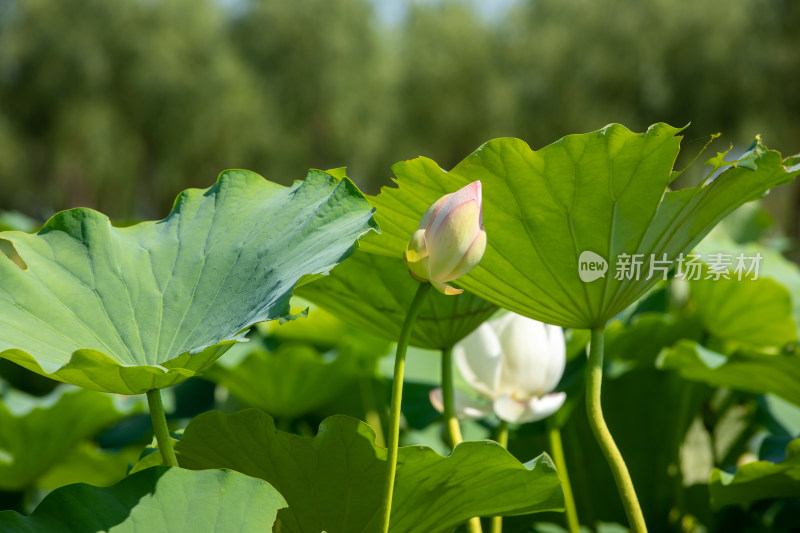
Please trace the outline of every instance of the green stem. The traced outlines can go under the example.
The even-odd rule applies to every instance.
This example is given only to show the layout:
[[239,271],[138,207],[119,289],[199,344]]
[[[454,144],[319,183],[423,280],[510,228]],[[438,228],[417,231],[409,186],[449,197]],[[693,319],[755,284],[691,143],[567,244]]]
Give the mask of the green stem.
[[155,435],[162,458],[165,465],[178,467],[178,462],[173,447],[172,439],[169,433],[164,409],[159,389],[154,389],[146,392],[150,413]]
[[618,488],[632,533],[646,533],[646,526],[641,508],[639,504],[629,472],[622,456],[614,441],[603,417],[601,403],[601,393],[604,350],[604,326],[591,329],[591,340],[587,373],[586,407],[589,422],[596,439],[609,465]]
[[376,438],[376,444],[380,447],[386,446],[381,418],[376,407],[371,376],[363,376],[359,378],[359,385],[363,407],[365,412],[365,421],[372,427],[375,432]]
[[382,532],[388,533],[391,513],[391,507],[397,463],[402,392],[406,353],[414,323],[426,296],[431,287],[431,283],[421,283],[410,306],[398,340],[395,361],[390,409],[390,425],[388,437],[387,462],[384,484],[383,499],[383,511]]
[[454,394],[452,363],[452,348],[442,349],[442,365],[441,369],[442,377],[442,386],[443,416],[446,432],[451,448],[455,448],[463,439],[458,420],[455,414],[454,403]]
[[[507,448],[508,442],[508,423],[502,419],[498,426],[496,436],[496,441],[505,448]],[[502,523],[503,519],[502,516],[494,516],[492,519],[491,533],[502,533]]]
[[507,448],[508,444],[508,423],[504,420],[500,420],[496,430],[495,441],[499,443],[502,447]]
[[570,533],[579,533],[580,526],[577,514],[576,506],[568,474],[560,429],[552,422],[548,420],[548,436],[552,455],[561,481],[565,502],[565,510],[567,526]]
[[[443,417],[445,424],[447,439],[452,450],[463,441],[462,435],[457,417],[455,414],[454,403],[455,390],[453,384],[452,359],[452,347],[442,350],[442,365],[441,369],[442,379],[442,389]],[[469,533],[483,533],[481,522],[479,517],[472,517],[467,523],[467,528]]]
[[467,525],[467,529],[468,533],[483,533],[481,521],[479,517],[473,517],[468,520]]

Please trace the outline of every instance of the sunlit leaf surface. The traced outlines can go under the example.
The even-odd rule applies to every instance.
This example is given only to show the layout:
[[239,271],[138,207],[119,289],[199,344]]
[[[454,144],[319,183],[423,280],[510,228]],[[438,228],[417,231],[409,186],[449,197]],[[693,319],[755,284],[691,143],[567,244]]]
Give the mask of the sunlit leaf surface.
[[[340,415],[326,419],[314,439],[277,431],[271,418],[263,412],[250,409],[229,416],[213,411],[199,416],[190,423],[176,449],[182,467],[194,469],[211,468],[229,468],[269,481],[287,500],[289,507],[279,513],[278,522],[282,533],[302,533],[310,531],[377,532],[387,449],[375,446],[373,430],[362,422]],[[400,448],[393,507],[391,531],[399,533],[432,533],[447,532],[473,515],[515,515],[563,508],[563,498],[558,477],[548,457],[543,455],[524,465],[493,441],[476,441],[461,443],[450,457],[443,457],[427,447],[415,446]]]
[[691,292],[695,307],[700,319],[709,332],[721,338],[754,347],[778,347],[798,341],[797,326],[792,315],[792,298],[787,288],[772,279],[761,277],[754,279],[744,278],[740,280],[735,275],[729,279],[702,279],[690,282]]
[[742,465],[732,474],[716,469],[712,473],[709,483],[712,505],[718,508],[727,505],[737,504],[746,506],[752,502],[760,499],[784,497],[795,498],[800,497],[800,439],[795,439],[789,443],[786,449],[786,460],[780,463],[775,464],[765,461],[759,461]]
[[42,501],[29,518],[12,511],[0,512],[0,530],[6,533],[72,533],[78,531],[89,533],[111,531],[119,533],[258,533],[269,531],[278,509],[285,507],[285,501],[277,491],[266,482],[231,471],[211,470],[197,472],[159,466],[134,474],[111,487],[100,488],[85,484],[69,485],[55,490]]
[[352,183],[315,170],[304,180],[286,189],[247,171],[227,171],[211,189],[183,191],[167,219],[114,229],[104,215],[82,207],[57,214],[35,235],[16,232],[0,232],[0,240],[12,244],[21,262],[0,254],[0,355],[40,374],[91,389],[130,394],[173,385],[206,368],[234,342],[242,340],[241,333],[254,323],[287,316],[291,291],[302,275],[324,273],[349,255],[357,238],[375,226],[369,205]]
[[109,395],[62,385],[45,397],[36,397],[11,389],[6,390],[0,398],[0,490],[18,490],[28,488],[76,449],[79,444],[115,422],[135,412],[143,412],[145,404],[141,401],[125,404]]
[[684,378],[696,381],[701,381],[716,387],[726,387],[759,394],[772,393],[800,406],[800,354],[779,354],[773,355],[741,351],[728,356],[715,352],[692,341],[681,341],[672,348],[665,350],[657,361],[659,368],[677,370]]
[[[296,293],[335,314],[339,317],[365,330],[388,339],[397,340],[404,320],[419,283],[410,276],[402,260],[363,252],[359,250],[345,262],[336,267],[329,276],[298,288]],[[411,344],[423,348],[442,349],[451,347],[477,327],[497,310],[496,306],[470,293],[446,296],[436,291],[431,291],[424,302],[411,334]]]
[[[757,141],[743,159],[697,187],[672,191],[668,190],[680,144],[679,128],[655,123],[644,133],[632,132],[615,123],[595,132],[567,136],[535,152],[520,139],[503,138],[489,141],[447,173],[427,157],[401,162],[393,166],[398,188],[386,188],[370,201],[379,209],[376,217],[384,234],[378,239],[365,239],[363,250],[400,258],[425,209],[438,198],[476,180],[482,181],[484,222],[488,238],[487,252],[479,266],[455,283],[489,301],[535,319],[562,326],[584,328],[600,326],[636,300],[664,276],[658,267],[669,267],[681,254],[690,250],[719,221],[742,204],[791,179],[778,153],[768,150]],[[711,163],[715,166],[724,165],[720,156]]]

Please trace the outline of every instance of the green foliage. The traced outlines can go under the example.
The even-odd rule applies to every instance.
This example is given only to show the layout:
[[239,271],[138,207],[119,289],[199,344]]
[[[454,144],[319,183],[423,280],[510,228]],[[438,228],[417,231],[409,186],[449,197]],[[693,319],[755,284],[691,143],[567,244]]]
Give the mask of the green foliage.
[[[700,0],[680,6],[668,0],[641,2],[633,0],[613,0],[610,4],[590,3],[583,0],[544,0],[523,2],[510,18],[509,28],[501,28],[510,47],[503,59],[519,93],[519,121],[531,122],[523,138],[541,142],[533,131],[549,131],[551,138],[617,121],[640,129],[659,119],[675,124],[689,124],[703,132],[721,131],[737,142],[746,144],[754,131],[763,132],[781,151],[796,150],[799,140],[779,114],[797,105],[797,98],[789,97],[781,88],[769,88],[774,82],[797,88],[797,77],[781,75],[800,41],[794,29],[800,19],[800,7],[793,2],[746,0],[722,7],[713,0]],[[743,46],[730,46],[746,35],[764,44],[761,50]]]
[[[653,362],[658,351],[671,345],[685,335],[693,335],[692,328],[687,322],[661,314],[650,313],[639,316],[629,324],[611,323],[606,344],[606,377],[603,390],[603,407],[607,423],[628,466],[648,525],[662,532],[678,516],[690,514],[685,501],[689,498],[683,483],[683,470],[691,468],[683,447],[687,434],[695,416],[710,394],[705,387],[682,379],[677,373],[654,369]],[[561,412],[555,416],[561,426],[567,464],[581,522],[587,524],[603,521],[625,523],[625,518],[614,482],[600,449],[595,443],[583,406],[583,391],[580,386],[567,400],[579,403],[567,420],[559,420]],[[538,445],[529,435],[535,430],[521,427],[521,434],[510,448],[513,452]]]
[[[800,273],[780,255],[768,221],[758,208],[740,210],[712,237],[697,243],[722,217],[800,171],[757,141],[740,160],[725,164],[726,151],[710,159],[713,175],[694,188],[670,190],[680,140],[677,129],[659,123],[640,135],[615,124],[593,133],[569,136],[534,153],[517,138],[492,140],[448,172],[424,157],[395,165],[399,186],[373,198],[384,234],[367,236],[354,254],[355,240],[375,227],[372,207],[340,170],[311,172],[305,182],[286,189],[246,171],[228,171],[211,189],[184,192],[167,219],[118,229],[96,211],[77,209],[58,214],[35,236],[17,230],[0,233],[0,371],[0,507],[26,512],[45,490],[56,488],[28,519],[12,512],[0,513],[0,531],[65,531],[75,522],[90,530],[204,531],[263,530],[277,520],[280,531],[373,531],[377,526],[387,451],[379,445],[385,402],[387,361],[377,362],[396,335],[416,286],[399,257],[420,215],[435,198],[477,178],[484,182],[484,218],[491,246],[482,264],[462,285],[508,308],[575,328],[607,324],[605,417],[627,462],[648,522],[654,531],[711,532],[794,528],[800,483],[797,466],[800,419],[798,332]],[[497,430],[495,417],[463,423],[464,441],[451,452],[428,394],[439,384],[439,363],[421,348],[448,348],[497,310],[493,304],[467,292],[457,297],[431,296],[422,312],[408,365],[401,448],[391,528],[398,532],[450,532],[474,516],[504,515],[507,533],[557,530],[534,521],[562,522],[563,497],[559,477],[546,454],[548,430],[560,429],[581,523],[602,530],[601,522],[626,522],[615,484],[587,422],[583,396],[587,331],[567,330],[568,367],[557,389],[569,395],[564,408],[546,422],[510,427],[509,452],[483,438]],[[180,465],[200,472],[163,469],[161,453],[148,446],[126,479],[108,490],[67,484],[78,481],[114,484],[150,439],[126,419],[106,434],[98,433],[127,414],[106,395],[55,384],[44,375],[101,390],[134,393],[182,381],[203,371],[208,379],[181,383],[170,422]],[[707,254],[724,250],[762,253],[765,260],[758,280],[624,280],[613,277],[613,259],[623,253],[675,257],[696,246]],[[300,83],[315,69],[335,80],[335,69],[315,63],[316,53],[300,46],[280,50],[309,62],[309,72],[295,80],[298,101],[313,102],[320,89]],[[612,263],[604,278],[584,283],[578,274],[580,250],[591,250]],[[244,3],[242,10],[258,10],[260,23],[289,13],[312,24],[304,8]],[[290,316],[289,298],[294,291],[316,304],[294,321],[258,324],[240,344],[254,322]],[[236,46],[258,52],[257,25],[241,17]],[[367,16],[354,4],[325,7],[331,18]],[[205,409],[235,407],[237,402],[267,409],[278,420],[254,408],[231,415]],[[434,24],[423,5],[415,7],[408,27]],[[31,230],[19,217],[0,217],[0,224]],[[299,122],[292,131],[299,139],[315,126]],[[317,423],[329,413],[355,413],[369,424],[339,414]],[[203,390],[203,401],[191,401],[191,385]],[[458,13],[461,7],[445,2],[441,13]],[[336,43],[348,31],[338,28],[328,33]],[[14,386],[45,396],[37,399],[14,390]],[[448,48],[462,38],[446,32]],[[320,120],[334,120],[321,105]],[[166,0],[175,9],[185,0]]]
[[800,388],[796,387],[800,379],[800,354],[784,354],[770,355],[752,352],[740,351],[728,356],[713,351],[691,341],[682,341],[663,353],[658,360],[658,368],[678,370],[684,378],[705,382],[716,387],[730,387],[758,394],[773,393],[800,406]]
[[0,214],[0,231],[21,231],[30,232],[35,230],[37,226],[34,220],[21,213],[14,211],[2,211]]
[[[220,14],[218,5],[208,0],[168,0],[154,4],[123,0],[113,6],[100,0],[18,2],[11,0],[0,11],[0,70],[4,72],[0,86],[0,98],[4,103],[0,116],[8,118],[11,139],[19,146],[14,165],[0,176],[0,183],[9,188],[8,200],[32,214],[77,205],[95,205],[117,216],[149,216],[169,207],[174,191],[191,186],[197,176],[213,175],[225,168],[240,168],[255,152],[268,146],[272,136],[261,136],[265,102],[257,92],[253,73],[237,55],[229,39],[229,24]],[[31,187],[12,187],[22,174]],[[158,198],[159,209],[147,204]]]
[[[388,169],[387,157],[393,157],[399,152],[390,148],[391,129],[396,118],[395,106],[389,104],[396,90],[393,52],[387,47],[394,47],[373,24],[369,2],[362,0],[331,2],[321,0],[281,3],[264,0],[245,0],[234,13],[218,13],[218,19],[227,22],[227,38],[232,44],[236,57],[247,69],[257,93],[259,107],[254,108],[255,138],[262,137],[257,153],[249,153],[247,163],[276,176],[289,175],[298,168],[327,168],[346,164],[368,183]],[[232,131],[233,139],[240,136]],[[243,139],[249,145],[253,140]]]
[[38,373],[95,390],[132,394],[173,385],[208,367],[255,322],[288,317],[290,292],[303,275],[324,273],[348,255],[358,237],[375,227],[368,204],[349,180],[340,181],[320,171],[312,171],[306,180],[286,189],[248,171],[228,171],[208,190],[189,190],[179,195],[171,215],[163,220],[121,229],[113,228],[105,216],[89,209],[66,210],[50,220],[36,236],[12,231],[0,234],[0,238],[12,244],[23,264],[0,257],[0,272],[4,289],[0,301],[0,355]]
[[111,397],[97,392],[62,386],[46,396],[38,398],[13,389],[6,390],[0,398],[0,490],[16,490],[30,488],[51,470],[71,455],[82,442],[93,437],[100,431],[134,412],[143,412],[144,405],[140,402],[125,406]]
[[[287,500],[289,507],[278,514],[281,532],[332,531],[372,531],[377,527],[386,450],[376,446],[374,432],[366,425],[348,417],[336,416],[323,421],[316,438],[308,439],[277,431],[271,418],[255,409],[230,415],[212,412],[195,417],[175,448],[183,468],[229,468],[270,481]],[[563,506],[559,480],[549,458],[543,455],[524,465],[516,460],[494,442],[463,442],[448,459],[423,446],[401,447],[393,506],[392,531],[411,533],[445,532],[474,515],[510,515],[557,509]],[[458,500],[452,500],[452,486],[458,486]]]
[[119,451],[113,451],[100,449],[92,442],[83,442],[38,479],[36,485],[39,489],[50,490],[76,483],[85,483],[95,486],[105,487],[113,485],[128,475],[130,465],[136,461],[140,452],[138,445]]
[[[744,254],[750,257],[754,257],[760,254],[762,258],[758,273],[760,278],[768,278],[776,282],[786,289],[791,300],[792,317],[796,326],[800,332],[800,269],[797,264],[791,261],[784,256],[780,248],[765,246],[756,242],[749,242],[745,244],[737,244],[732,235],[726,235],[724,228],[719,227],[699,244],[695,251],[702,254],[717,253],[721,250],[739,250]],[[767,288],[770,297],[763,303],[774,302],[782,307],[786,305],[780,301],[785,299],[779,288]],[[747,315],[756,321],[760,321],[759,311],[754,305],[747,309]],[[732,295],[740,290],[747,292],[748,287],[741,287],[735,291],[730,286],[726,292]],[[780,328],[785,328],[786,318],[779,319]],[[741,302],[728,302],[738,308],[742,308]],[[773,310],[766,310],[768,314],[774,314]],[[776,344],[774,340],[770,340],[769,344]]]
[[691,339],[699,341],[704,336],[703,325],[693,316],[675,316],[662,313],[650,312],[637,315],[627,324],[616,320],[608,325],[606,336],[606,352],[613,361],[623,362],[628,365],[635,365],[647,368],[652,368],[662,350],[672,346],[681,339]]
[[286,506],[285,500],[267,483],[232,471],[212,470],[197,472],[159,466],[134,474],[110,488],[99,488],[83,484],[77,484],[57,489],[42,501],[29,518],[12,511],[0,512],[0,528],[6,533],[66,533],[76,531],[110,531],[125,533],[147,532],[226,533],[236,530],[245,533],[261,533],[274,522],[277,510]]
[[743,278],[739,280],[735,275],[730,279],[704,279],[690,281],[691,293],[698,315],[704,326],[710,333],[723,339],[750,346],[769,347],[796,343],[798,338],[797,327],[792,316],[792,298],[786,287],[771,279],[765,278],[754,279]]
[[[279,330],[285,329],[315,332],[318,337],[330,331],[326,326],[323,312],[315,310],[305,319],[301,318],[277,327],[267,340],[284,339],[277,348],[269,351],[253,347],[248,343],[236,345],[215,365],[205,372],[204,377],[223,386],[244,405],[261,409],[280,419],[295,418],[327,404],[349,387],[358,386],[358,379],[372,379],[378,358],[389,352],[389,343],[374,339],[360,332],[350,332],[331,343],[334,347],[328,350],[329,343],[318,349],[313,334],[304,339],[300,338],[293,339],[297,332],[286,333]],[[323,322],[314,318],[323,315]]]
[[[769,151],[757,140],[745,159],[701,186],[664,193],[674,178],[673,165],[680,146],[679,129],[658,123],[640,135],[615,124],[593,133],[568,136],[535,152],[519,139],[498,139],[485,144],[447,173],[429,159],[419,158],[394,165],[398,188],[385,188],[373,201],[384,236],[364,240],[363,250],[399,257],[427,206],[441,196],[479,178],[483,185],[483,216],[489,242],[483,261],[457,284],[491,302],[529,317],[566,327],[587,328],[601,326],[652,288],[661,277],[646,275],[650,257],[671,262],[697,244],[718,221],[744,203],[756,199],[771,188],[792,180],[777,152]],[[606,276],[584,282],[579,276],[587,250],[608,262]],[[615,263],[622,254],[639,255],[646,262],[639,275],[612,276]]]
[[716,469],[712,473],[709,483],[712,504],[717,508],[729,505],[741,505],[745,506],[755,501],[768,498],[778,498],[782,497],[797,498],[800,493],[798,489],[800,485],[800,439],[795,439],[786,446],[786,461],[775,464],[764,461],[759,461],[743,465],[732,474]]
[[[671,514],[691,514],[682,498],[688,498],[683,482],[683,468],[690,469],[692,464],[682,455],[682,447],[695,414],[705,399],[703,389],[680,379],[676,374],[660,372],[653,369],[639,368],[607,381],[604,388],[603,405],[608,425],[627,464],[648,524],[669,524]],[[594,444],[584,411],[577,411],[562,431],[567,445],[567,463],[578,502],[579,514],[587,524],[596,520],[626,522],[611,474],[598,447]]]
[[[349,260],[336,267],[329,276],[298,288],[296,294],[308,299],[362,329],[391,340],[396,340],[400,333],[401,326],[418,284],[410,275],[402,260],[358,251]],[[422,348],[439,349],[451,347],[497,311],[497,307],[467,292],[454,296],[446,296],[434,291],[425,300],[412,332],[411,344]]]
[[[590,4],[583,0],[518,0],[509,11],[487,18],[467,4],[451,1],[390,3],[401,11],[394,20],[381,24],[374,13],[385,11],[385,2],[308,0],[296,2],[185,0],[117,0],[112,7],[104,0],[4,0],[0,12],[0,208],[16,208],[38,217],[75,205],[93,206],[113,217],[158,217],[168,209],[175,191],[194,185],[197,176],[212,175],[225,168],[252,168],[269,177],[292,176],[298,168],[349,165],[369,190],[383,183],[392,162],[423,154],[449,168],[487,137],[516,136],[538,147],[567,133],[589,131],[615,121],[639,130],[656,121],[692,125],[696,132],[725,131],[725,142],[745,143],[758,131],[782,150],[796,150],[800,137],[793,119],[800,109],[796,60],[800,9],[795,2],[745,0],[721,9],[717,0],[697,0],[687,6],[664,0],[644,2],[613,0],[611,4]],[[736,46],[746,36],[760,46]]]
[[351,384],[358,370],[353,361],[339,356],[327,361],[311,346],[300,346],[282,348],[274,352],[259,350],[243,352],[226,357],[223,362],[211,368],[205,373],[205,377],[225,387],[236,398],[245,405],[260,408],[277,417],[294,418],[324,405]]

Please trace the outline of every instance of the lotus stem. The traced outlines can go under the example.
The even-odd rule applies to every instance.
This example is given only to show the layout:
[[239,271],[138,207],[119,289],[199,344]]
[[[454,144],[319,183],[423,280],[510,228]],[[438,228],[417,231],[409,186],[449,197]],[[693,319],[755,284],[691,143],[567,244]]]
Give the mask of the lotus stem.
[[390,425],[388,437],[387,462],[384,485],[383,500],[383,518],[381,532],[388,533],[389,527],[395,476],[396,472],[399,441],[399,432],[403,383],[406,353],[414,323],[418,315],[424,300],[432,285],[426,282],[420,284],[410,306],[403,325],[398,342],[395,359],[390,410]]
[[459,422],[456,416],[454,406],[454,393],[452,363],[452,346],[442,350],[442,364],[441,368],[442,378],[442,389],[443,417],[445,425],[446,433],[451,449],[455,448],[463,439]]
[[155,435],[162,458],[165,465],[177,467],[178,463],[173,446],[172,439],[169,433],[164,409],[159,388],[146,392],[150,414]]
[[586,404],[589,423],[612,472],[627,516],[632,533],[646,533],[647,529],[642,511],[628,470],[624,460],[607,426],[603,416],[601,404],[601,393],[604,350],[604,326],[592,328],[587,375]]
[[[447,438],[452,450],[463,441],[462,435],[459,422],[455,413],[454,404],[454,400],[455,390],[453,384],[452,357],[452,346],[442,350],[442,365],[441,369],[442,379],[442,392],[443,414]],[[483,533],[482,526],[479,517],[472,517],[467,523],[467,528],[470,533]]]
[[495,441],[499,443],[502,447],[507,449],[508,443],[508,423],[504,420],[500,420],[496,430]]
[[[508,424],[505,420],[501,420],[497,428],[495,439],[502,447],[507,449],[508,443]],[[493,516],[491,524],[491,533],[502,533],[502,528],[503,516]]]
[[483,533],[481,521],[479,517],[473,517],[468,520],[467,524],[467,529],[468,533]]
[[557,469],[560,478],[565,501],[565,511],[567,524],[569,533],[579,533],[580,525],[578,518],[576,506],[568,474],[560,429],[552,422],[548,420],[548,435],[551,453]]
[[361,395],[362,403],[365,413],[365,422],[372,427],[375,432],[375,439],[377,446],[381,447],[386,446],[381,418],[375,404],[374,393],[372,385],[372,378],[367,376],[363,376],[359,378],[359,387]]

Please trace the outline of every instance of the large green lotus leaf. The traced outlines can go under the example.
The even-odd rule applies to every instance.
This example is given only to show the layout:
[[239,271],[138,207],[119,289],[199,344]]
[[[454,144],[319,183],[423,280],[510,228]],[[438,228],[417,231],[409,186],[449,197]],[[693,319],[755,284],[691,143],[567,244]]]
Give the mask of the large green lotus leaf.
[[785,497],[794,498],[800,498],[800,439],[795,439],[789,443],[786,449],[786,460],[780,463],[775,464],[765,461],[758,461],[740,466],[735,473],[731,474],[717,469],[713,469],[709,482],[709,488],[712,504],[716,509],[728,505],[740,505],[747,506],[752,502],[760,499]]
[[128,473],[131,464],[136,463],[142,452],[140,445],[132,445],[118,451],[100,449],[93,442],[86,441],[79,444],[74,450],[36,481],[36,489],[51,490],[74,483],[86,483],[96,486],[110,486],[125,478]]
[[36,221],[21,213],[14,211],[0,211],[0,231],[5,231],[14,230],[28,232],[34,231],[38,226]]
[[[281,342],[290,342],[295,341],[309,343],[318,346],[337,346],[345,337],[352,341],[361,337],[355,334],[355,330],[346,323],[324,310],[315,306],[308,301],[297,296],[298,287],[291,302],[292,313],[298,315],[305,315],[301,320],[263,322],[257,325],[255,329],[264,339],[268,338]],[[373,336],[369,336],[368,342],[374,340]]]
[[[237,352],[214,365],[203,376],[225,387],[244,405],[261,409],[278,418],[293,418],[306,413],[325,404],[345,389],[354,385],[354,380],[363,375],[370,376],[373,371],[367,371],[357,354],[345,351],[333,351],[323,354],[309,344],[296,344],[281,345],[276,351],[253,350],[242,353],[246,345],[236,346]],[[385,351],[376,355],[384,355]]]
[[[314,410],[327,404],[348,388],[358,387],[358,380],[372,378],[379,359],[389,353],[391,343],[351,326],[322,309],[311,305],[305,317],[281,323],[274,321],[260,324],[255,328],[260,335],[250,334],[253,342],[238,344],[204,373],[204,377],[223,386],[245,406],[262,409],[277,418],[293,418]],[[296,296],[293,300],[293,311],[301,302]]]
[[[332,270],[331,275],[298,288],[296,293],[354,325],[375,334],[394,341],[398,339],[402,325],[419,283],[412,278],[401,259],[366,253],[359,250],[350,258]],[[422,348],[441,349],[451,347],[477,327],[497,310],[496,306],[476,296],[466,292],[455,296],[447,296],[432,291],[424,302],[411,334],[411,344]]]
[[[779,438],[783,437],[800,436],[800,405],[793,404],[777,396],[768,393],[761,397],[763,407],[766,412],[765,420],[761,423],[768,427],[769,431]],[[761,459],[765,458],[762,454]]]
[[[657,271],[650,277],[649,258],[673,260],[691,249],[715,224],[743,203],[759,197],[772,187],[788,182],[797,171],[787,172],[778,153],[764,148],[758,140],[745,157],[714,178],[697,187],[673,191],[666,190],[676,175],[672,168],[680,147],[679,129],[663,124],[652,125],[645,133],[634,133],[615,123],[593,133],[568,136],[535,152],[521,140],[506,138],[489,141],[447,173],[431,160],[422,157],[394,165],[398,188],[385,188],[371,202],[379,209],[376,216],[384,235],[379,239],[365,239],[363,250],[400,258],[425,209],[438,198],[478,179],[483,183],[483,219],[488,238],[487,252],[479,265],[455,283],[489,301],[532,318],[565,327],[588,328],[602,325],[645,293],[663,276]],[[618,258],[623,254],[642,254],[644,265],[637,279],[616,279]],[[585,251],[600,257],[583,257],[587,274],[590,262],[608,264],[606,275],[584,283],[579,276],[579,259]],[[710,162],[716,168],[724,165],[721,155]]]
[[800,354],[783,354],[773,355],[740,351],[728,356],[712,351],[692,341],[685,340],[666,350],[658,357],[657,366],[662,369],[675,369],[686,379],[703,382],[716,387],[727,387],[758,394],[772,393],[800,406]]
[[133,474],[111,487],[101,488],[81,483],[56,489],[44,499],[28,518],[12,511],[0,512],[0,529],[5,533],[92,533],[96,532],[125,533],[258,533],[270,531],[278,510],[286,506],[286,502],[276,490],[266,482],[231,471],[216,470],[194,471],[159,466]]
[[769,278],[751,279],[744,277],[740,280],[733,273],[729,279],[700,279],[690,281],[691,293],[697,313],[704,326],[715,336],[753,347],[777,347],[798,342],[797,328],[792,315],[792,301],[790,293],[784,286]]
[[[307,438],[277,431],[271,418],[261,411],[251,409],[228,415],[215,411],[202,414],[191,421],[176,449],[181,466],[192,469],[228,468],[269,481],[287,500],[290,507],[279,512],[278,521],[281,533],[303,533],[313,531],[368,533],[378,531],[386,449],[375,446],[375,434],[367,424],[342,415],[333,416],[323,422],[316,437]],[[563,508],[563,498],[557,474],[549,458],[545,454],[524,465],[492,441],[473,441],[460,444],[450,457],[443,457],[425,446],[400,447],[392,514],[392,531],[399,533],[428,533],[447,532],[473,515],[513,515]]]
[[616,321],[610,323],[606,329],[605,344],[605,353],[609,361],[615,360],[625,362],[625,366],[632,363],[644,367],[653,367],[661,351],[665,348],[669,348],[681,339],[701,340],[705,332],[700,321],[694,316],[674,316],[666,314],[648,312],[637,316],[629,325]]
[[34,397],[12,389],[6,390],[0,400],[0,490],[21,490],[31,487],[42,476],[72,453],[81,442],[96,435],[99,431],[134,412],[145,412],[145,403],[140,401],[130,402],[101,393],[62,385],[45,397]]
[[351,182],[312,170],[306,180],[285,188],[247,171],[227,171],[210,189],[183,191],[167,219],[115,229],[104,215],[88,209],[74,209],[57,214],[35,235],[16,232],[0,233],[0,239],[11,243],[25,265],[21,267],[0,254],[0,355],[45,376],[91,389],[129,394],[171,386],[205,369],[233,343],[242,340],[241,332],[256,322],[287,316],[291,290],[303,275],[324,273],[350,254],[358,237],[375,226],[369,205]]
[[266,346],[271,347],[300,343],[313,346],[322,352],[346,352],[349,356],[359,360],[363,367],[371,369],[376,361],[388,353],[392,344],[396,339],[388,340],[371,334],[342,320],[333,314],[298,296],[294,296],[292,302],[292,310],[304,311],[305,316],[301,319],[281,322],[277,321],[260,323],[255,328]]
[[[725,250],[731,252],[741,253],[750,258],[760,255],[762,259],[758,264],[758,279],[771,279],[783,286],[791,297],[792,315],[798,333],[800,333],[800,269],[797,264],[785,258],[779,250],[765,247],[755,243],[740,244],[726,236],[723,231],[714,231],[695,248],[695,252],[704,256]],[[762,310],[754,305],[749,316]],[[785,323],[786,319],[781,316],[780,323]],[[766,311],[770,314],[774,314],[774,311]],[[785,329],[785,324],[780,327]],[[786,306],[782,302],[780,306]]]

